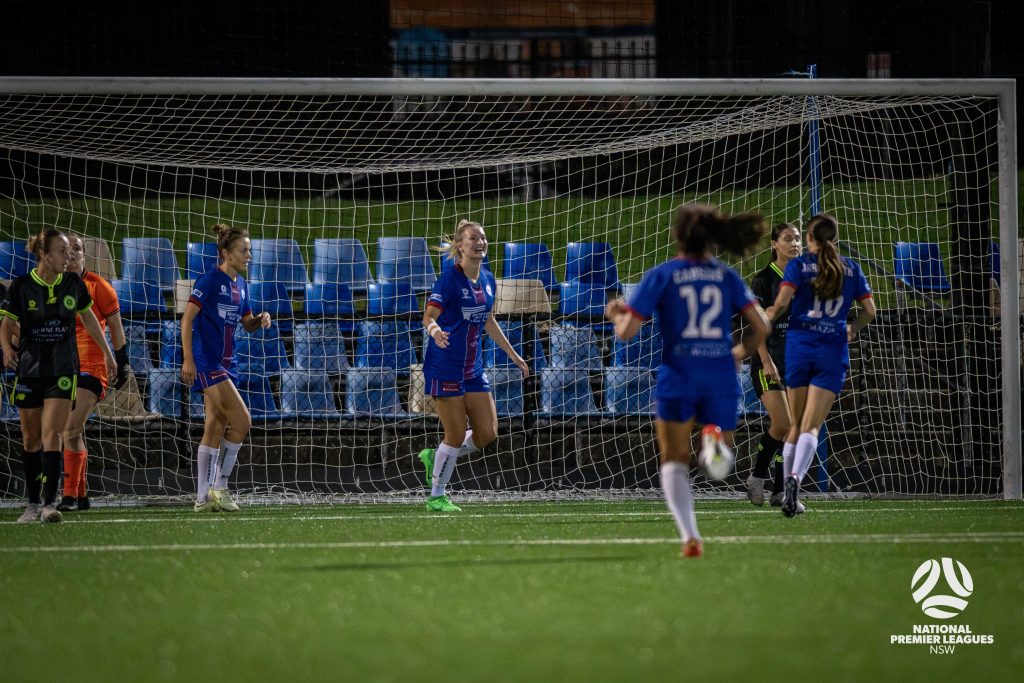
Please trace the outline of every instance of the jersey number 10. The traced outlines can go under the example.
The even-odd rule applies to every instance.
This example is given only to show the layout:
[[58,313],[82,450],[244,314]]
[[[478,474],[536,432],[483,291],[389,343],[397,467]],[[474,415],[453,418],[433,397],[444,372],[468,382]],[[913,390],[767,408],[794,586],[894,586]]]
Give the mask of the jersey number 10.
[[840,296],[836,298],[823,301],[815,296],[813,307],[809,310],[807,314],[809,318],[817,319],[822,318],[823,315],[828,318],[834,318],[840,310],[844,301],[844,297]]
[[[694,285],[684,285],[679,288],[679,295],[686,303],[688,311],[688,321],[681,338],[688,339],[698,338],[703,339],[720,339],[723,335],[723,330],[713,325],[722,310],[722,293],[718,286],[712,285],[703,286],[700,290],[699,295]],[[699,311],[699,304],[706,307],[703,312]]]

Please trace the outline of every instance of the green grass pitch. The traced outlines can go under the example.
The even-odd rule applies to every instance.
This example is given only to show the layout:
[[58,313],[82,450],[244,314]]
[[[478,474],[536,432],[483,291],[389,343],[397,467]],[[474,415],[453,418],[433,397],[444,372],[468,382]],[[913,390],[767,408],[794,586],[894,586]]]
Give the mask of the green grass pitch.
[[[249,507],[234,515],[203,515],[177,508],[105,509],[69,514],[61,525],[16,525],[14,510],[5,509],[0,529],[0,668],[4,680],[146,681],[155,680],[512,681],[871,680],[1008,680],[1024,669],[1024,506],[1018,502],[809,501],[810,511],[795,519],[738,501],[698,501],[698,522],[705,537],[705,557],[682,560],[671,519],[660,502],[466,503],[462,515],[428,516],[417,504]],[[911,596],[911,581],[919,564],[944,557],[959,559],[970,571],[974,589],[962,614],[945,622],[925,616]],[[973,633],[995,636],[991,645],[958,645],[952,654],[931,654],[927,645],[892,645],[890,635],[911,633],[914,624],[968,624]]]

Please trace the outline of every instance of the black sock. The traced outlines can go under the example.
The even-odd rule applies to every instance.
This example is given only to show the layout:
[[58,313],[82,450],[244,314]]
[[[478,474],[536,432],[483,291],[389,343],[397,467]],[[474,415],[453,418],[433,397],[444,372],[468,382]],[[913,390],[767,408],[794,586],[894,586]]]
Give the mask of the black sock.
[[23,451],[23,470],[25,478],[25,495],[29,503],[36,504],[41,503],[40,493],[42,484],[41,478],[42,472],[42,451],[27,452]]
[[772,489],[772,495],[783,492],[784,478],[783,459],[781,452],[775,457],[774,464],[774,479]]
[[775,439],[766,431],[762,436],[758,448],[753,471],[753,476],[764,479],[768,477],[768,467],[777,452],[781,452],[782,442]]
[[59,451],[42,451],[42,468],[43,478],[42,482],[43,500],[45,505],[53,505],[56,501],[60,479],[60,475],[62,468],[62,453]]

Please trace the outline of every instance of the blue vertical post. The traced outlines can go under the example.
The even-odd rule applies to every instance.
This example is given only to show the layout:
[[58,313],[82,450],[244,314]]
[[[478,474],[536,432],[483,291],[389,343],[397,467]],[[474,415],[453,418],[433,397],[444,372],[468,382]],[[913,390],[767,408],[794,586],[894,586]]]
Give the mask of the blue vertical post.
[[[809,96],[808,101],[808,110],[811,116],[807,123],[809,159],[808,175],[810,187],[809,215],[813,216],[823,211],[823,183],[821,163],[821,155],[819,131],[819,121],[813,116],[817,113],[815,96]],[[828,462],[827,429],[823,423],[819,433],[819,439],[816,451],[819,459],[819,465],[817,471],[817,485],[820,492],[827,492],[829,487],[828,480]],[[817,74],[816,63],[807,66],[807,76],[811,79],[815,79]]]

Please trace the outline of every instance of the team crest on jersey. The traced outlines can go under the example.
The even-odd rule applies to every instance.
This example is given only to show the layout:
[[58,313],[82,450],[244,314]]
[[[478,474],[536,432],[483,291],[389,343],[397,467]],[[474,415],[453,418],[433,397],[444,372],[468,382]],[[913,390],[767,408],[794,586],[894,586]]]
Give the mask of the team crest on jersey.
[[76,301],[73,296],[68,295],[63,298],[63,304],[66,309],[70,310],[74,309]]
[[491,287],[489,283],[485,285],[485,289],[488,296],[494,295]]
[[63,391],[67,391],[71,388],[72,384],[72,380],[67,376],[63,376],[58,379],[58,388]]

